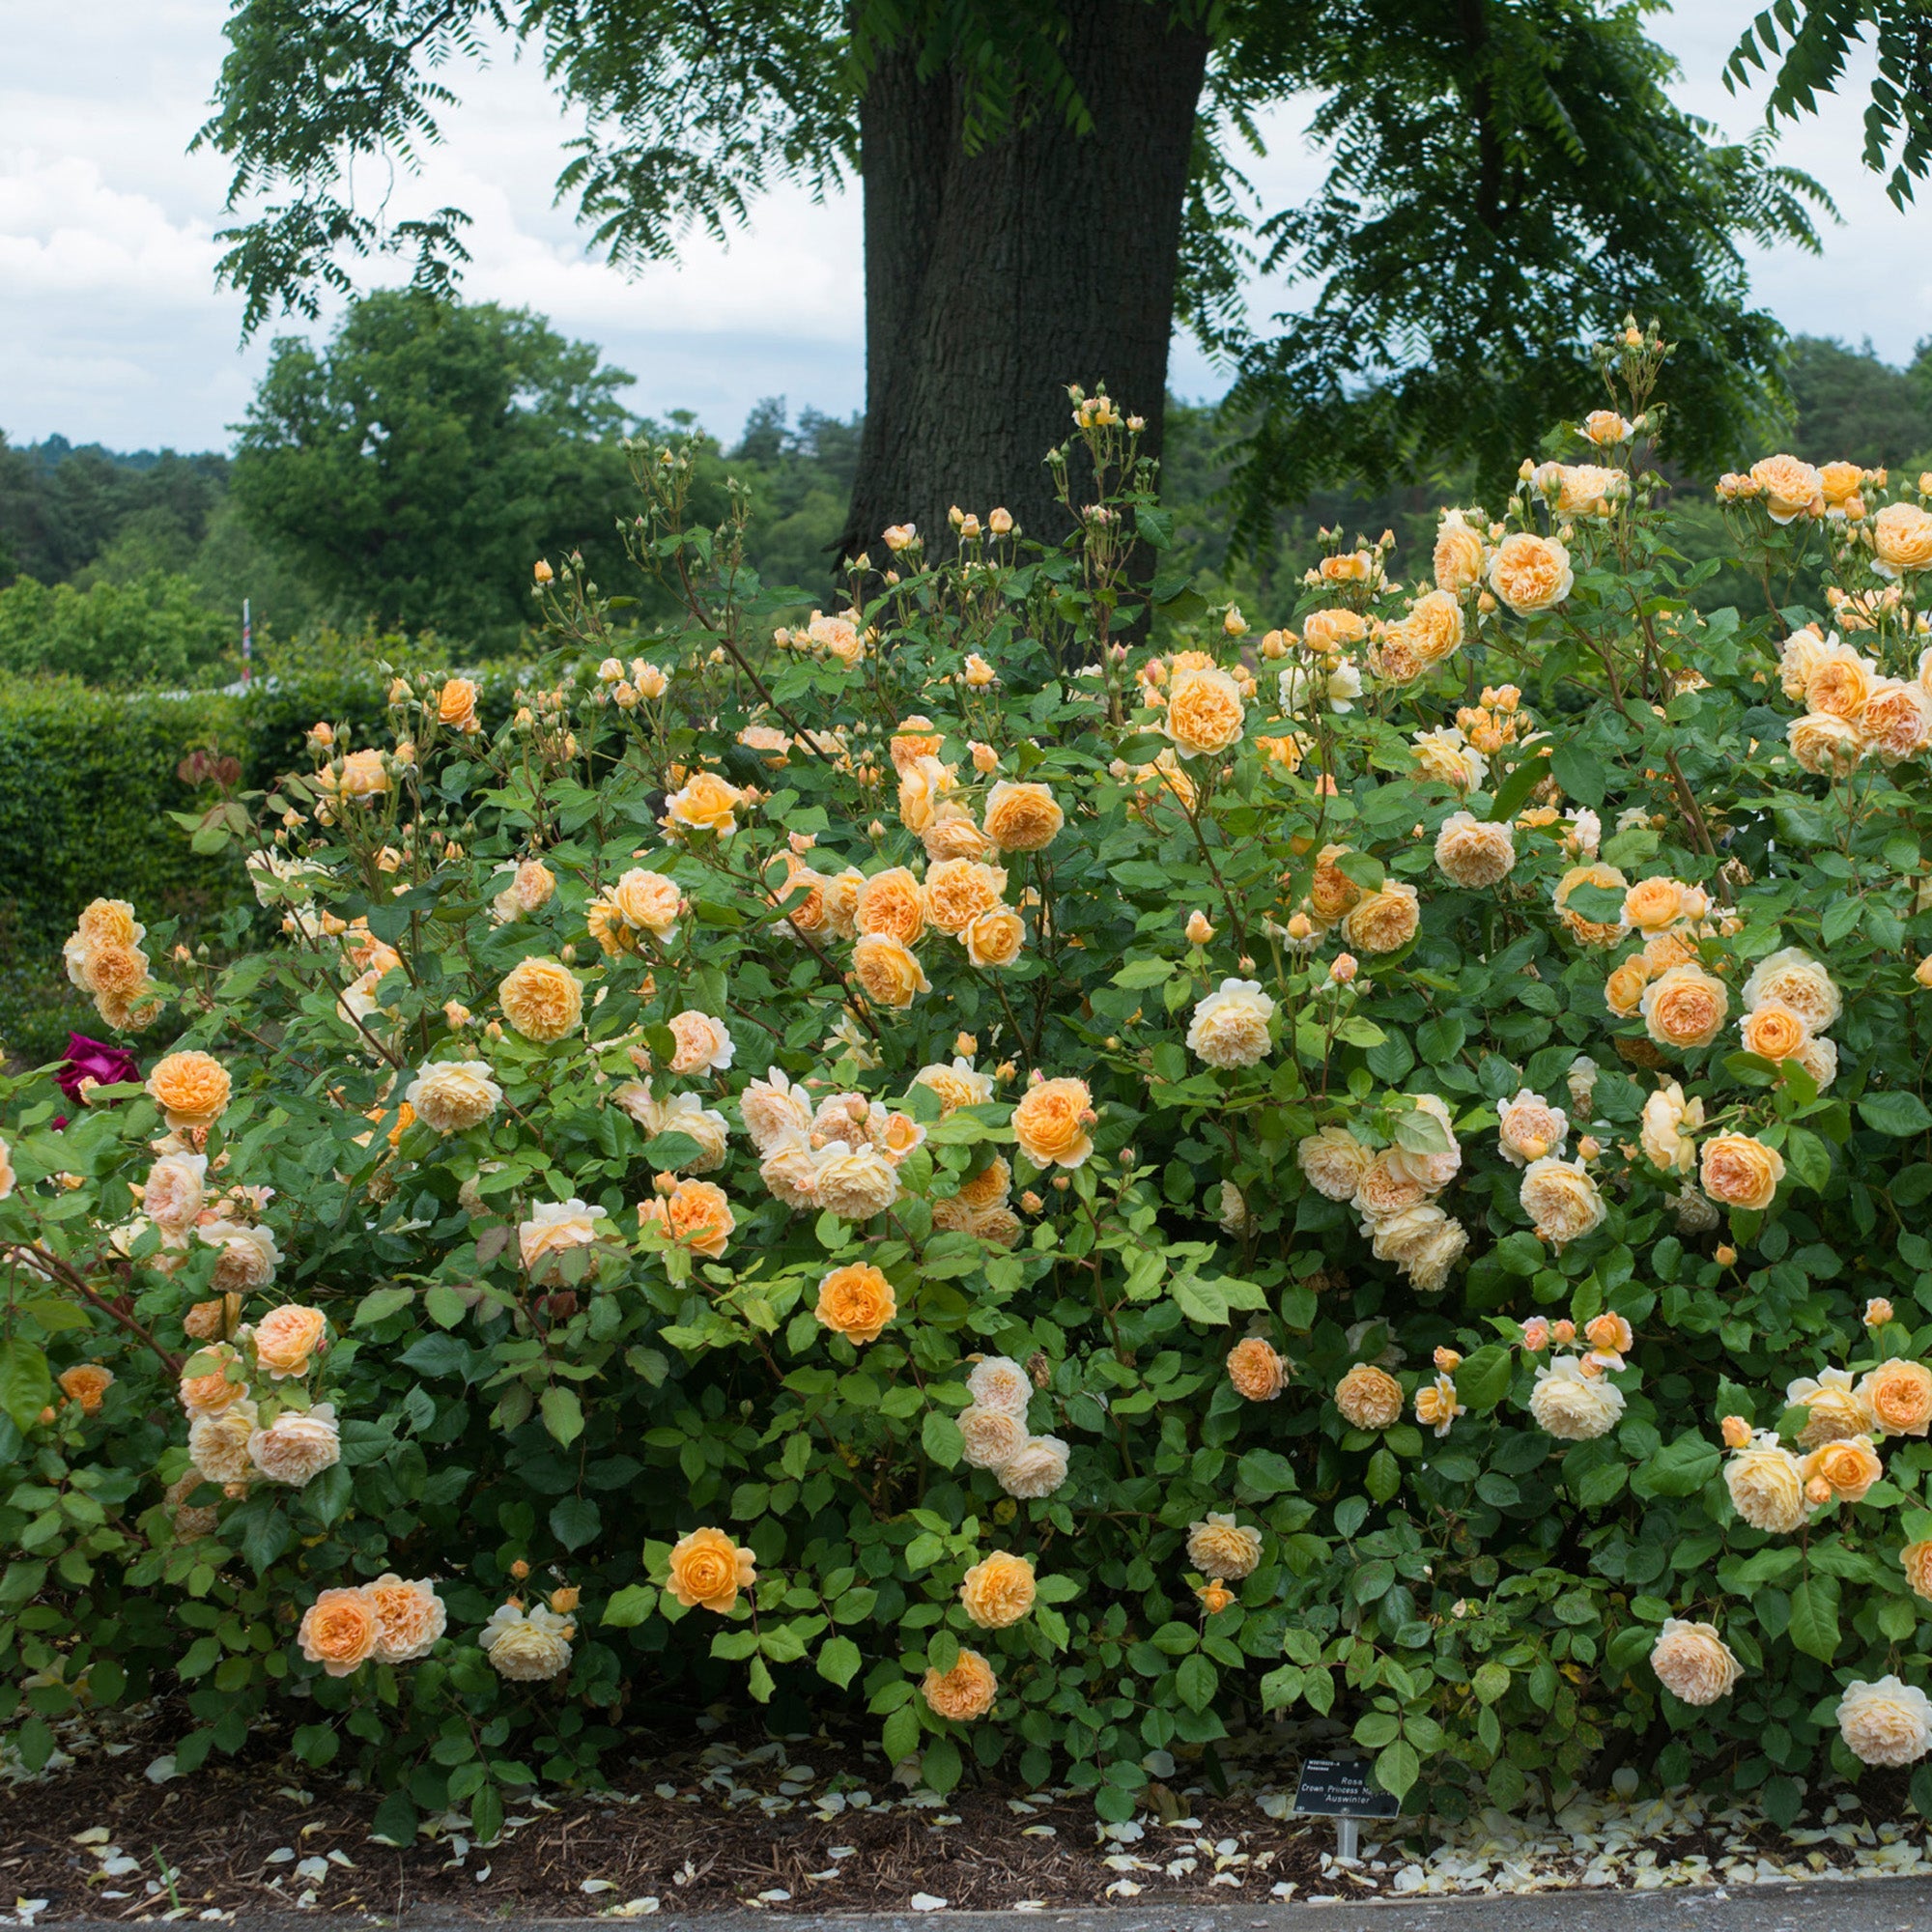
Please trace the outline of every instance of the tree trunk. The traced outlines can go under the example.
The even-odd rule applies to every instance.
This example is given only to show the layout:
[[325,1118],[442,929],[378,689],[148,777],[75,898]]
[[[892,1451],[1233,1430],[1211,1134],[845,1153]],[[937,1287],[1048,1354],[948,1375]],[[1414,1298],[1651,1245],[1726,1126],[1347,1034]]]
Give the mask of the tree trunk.
[[867,406],[843,554],[873,552],[887,525],[911,521],[937,549],[953,503],[980,515],[1004,505],[1030,535],[1054,542],[1069,528],[1041,459],[1072,430],[1067,384],[1105,384],[1122,412],[1146,417],[1145,450],[1159,455],[1182,211],[1208,43],[1202,33],[1168,29],[1168,7],[1146,0],[1068,0],[1067,65],[1094,124],[1091,133],[1075,134],[1049,101],[1010,137],[969,157],[962,145],[959,88],[949,73],[922,82],[909,50],[883,60],[861,106],[867,274]]

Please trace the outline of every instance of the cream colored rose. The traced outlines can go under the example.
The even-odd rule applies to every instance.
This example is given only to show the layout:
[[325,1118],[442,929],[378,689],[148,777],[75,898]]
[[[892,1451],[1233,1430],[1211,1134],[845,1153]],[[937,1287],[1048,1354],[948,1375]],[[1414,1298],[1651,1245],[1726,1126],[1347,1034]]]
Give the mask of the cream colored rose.
[[1662,1686],[1687,1704],[1704,1706],[1716,1703],[1731,1691],[1743,1674],[1739,1662],[1712,1624],[1666,1618],[1653,1647],[1650,1663]]
[[1177,672],[1170,686],[1162,729],[1183,756],[1219,755],[1241,739],[1245,714],[1239,685],[1225,671],[1213,667],[1194,667]]
[[1050,844],[1065,824],[1065,813],[1046,785],[1038,782],[996,781],[987,794],[983,812],[985,832],[1002,852],[1039,850]]
[[1728,1010],[1729,994],[1722,982],[1695,964],[1671,967],[1647,983],[1639,1000],[1639,1010],[1651,1038],[1659,1044],[1682,1052],[1708,1046],[1717,1037]]
[[1932,1702],[1918,1687],[1907,1685],[1895,1673],[1872,1682],[1855,1682],[1846,1686],[1840,1695],[1836,1719],[1847,1747],[1863,1763],[1896,1768],[1913,1763],[1932,1749]]
[[1908,1585],[1914,1594],[1924,1600],[1932,1600],[1932,1541],[1921,1540],[1905,1545],[1899,1553]]
[[1414,938],[1419,924],[1419,903],[1416,889],[1406,883],[1392,882],[1376,891],[1364,894],[1343,920],[1343,932],[1349,944],[1374,955],[1398,952]]
[[1823,478],[1816,468],[1782,452],[1753,464],[1747,476],[1775,524],[1786,525],[1801,516],[1821,514],[1824,506]]
[[1883,507],[1872,520],[1870,529],[1875,558],[1874,568],[1880,575],[1891,578],[1932,567],[1932,515],[1921,507],[1900,501]]
[[911,758],[899,771],[897,807],[902,826],[916,834],[923,834],[937,822],[946,795],[957,787],[954,770],[930,754]]
[[968,1376],[967,1386],[974,1404],[983,1408],[1009,1413],[1024,1420],[1033,1391],[1033,1384],[1024,1368],[1008,1356],[989,1356],[977,1362]]
[[196,1466],[209,1481],[225,1484],[248,1482],[254,1471],[248,1445],[259,1425],[258,1406],[244,1397],[219,1411],[195,1415],[190,1422],[187,1447]]
[[859,937],[853,952],[853,972],[862,989],[874,1005],[893,1011],[909,1008],[916,997],[931,991],[931,986],[915,953],[900,940],[881,933]]
[[1397,1149],[1387,1149],[1375,1153],[1363,1170],[1351,1204],[1369,1222],[1379,1222],[1421,1204],[1428,1191],[1425,1183],[1406,1167]]
[[284,1410],[267,1430],[258,1429],[251,1434],[247,1451],[256,1470],[270,1481],[292,1487],[301,1487],[340,1460],[340,1442],[333,1406],[324,1403],[307,1411]]
[[579,980],[569,969],[554,959],[531,957],[520,961],[505,977],[498,987],[498,1000],[512,1027],[523,1037],[540,1043],[553,1043],[577,1029],[582,1018],[582,993]]
[[1579,1441],[1597,1439],[1615,1427],[1625,1411],[1625,1396],[1605,1376],[1585,1376],[1579,1357],[1565,1354],[1550,1362],[1539,1364],[1529,1405],[1534,1419],[1548,1435],[1561,1440]]
[[1237,1523],[1232,1513],[1209,1513],[1204,1520],[1190,1525],[1186,1546],[1187,1558],[1199,1573],[1224,1580],[1243,1578],[1258,1567],[1264,1548],[1259,1530]]
[[970,1059],[959,1055],[951,1064],[935,1063],[923,1066],[914,1076],[914,1083],[924,1086],[939,1096],[943,1114],[949,1114],[959,1107],[985,1103],[993,1098],[992,1079],[976,1068]]
[[1582,886],[1595,886],[1621,892],[1627,890],[1628,882],[1619,868],[1601,863],[1593,863],[1570,868],[1558,882],[1552,895],[1553,902],[1567,929],[1582,944],[1592,946],[1608,946],[1617,942],[1628,929],[1621,911],[1614,923],[1588,920],[1569,908],[1569,898]]
[[1498,1105],[1498,1131],[1500,1151],[1514,1166],[1524,1167],[1529,1161],[1548,1155],[1562,1155],[1569,1129],[1568,1116],[1527,1089],[1520,1090],[1515,1097]]
[[141,1208],[165,1236],[180,1239],[194,1226],[204,1205],[207,1157],[201,1154],[173,1153],[156,1159],[142,1188]]
[[1798,1378],[1788,1384],[1785,1397],[1787,1406],[1804,1406],[1808,1409],[1808,1420],[1797,1438],[1801,1447],[1809,1450],[1831,1441],[1870,1435],[1877,1427],[1877,1421],[1854,1386],[1850,1371],[1828,1367],[1816,1378]]
[[426,1580],[405,1580],[394,1573],[385,1573],[365,1587],[373,1603],[379,1627],[374,1655],[378,1662],[396,1663],[413,1662],[428,1654],[446,1630],[447,1611],[432,1583]]
[[1530,1162],[1520,1185],[1520,1203],[1532,1220],[1537,1237],[1559,1249],[1592,1232],[1605,1220],[1606,1208],[1595,1181],[1581,1161],[1567,1162],[1549,1156]]
[[1509,824],[1479,821],[1465,810],[1449,815],[1438,831],[1435,848],[1435,863],[1452,883],[1464,889],[1480,890],[1495,884],[1508,875],[1516,864],[1513,829]]
[[1058,1492],[1067,1481],[1069,1453],[1067,1444],[1057,1436],[1027,1436],[1010,1459],[995,1472],[1001,1488],[1009,1495],[1021,1500],[1041,1499]]
[[213,1284],[222,1293],[244,1293],[265,1288],[274,1280],[276,1269],[283,1259],[273,1235],[268,1228],[221,1218],[202,1223],[197,1230],[200,1240],[220,1250]]
[[1925,1436],[1932,1422],[1932,1373],[1919,1363],[1891,1357],[1864,1376],[1857,1386],[1856,1394],[1884,1436]]
[[1701,1098],[1687,1101],[1680,1084],[1672,1081],[1649,1096],[1643,1109],[1640,1138],[1641,1149],[1649,1162],[1662,1173],[1689,1174],[1696,1163],[1695,1130],[1703,1124],[1704,1110]]
[[1779,647],[1779,667],[1781,686],[1785,696],[1793,700],[1802,699],[1810,675],[1823,653],[1839,642],[1834,633],[1829,643],[1816,629],[1807,626],[1792,634]]
[[1827,1031],[1842,1013],[1842,995],[1825,967],[1801,949],[1791,948],[1773,952],[1760,961],[1745,983],[1741,997],[1747,1009],[1776,1003],[1799,1014],[1815,1034]]
[[502,1089],[494,1081],[489,1064],[479,1061],[425,1063],[405,1093],[405,1099],[421,1121],[441,1135],[465,1131],[486,1121],[502,1100]]
[[507,1604],[496,1610],[479,1632],[477,1640],[497,1673],[510,1682],[548,1682],[562,1674],[572,1662],[574,1624],[541,1605],[526,1613],[519,1605]]
[[1704,1142],[1699,1176],[1701,1190],[1713,1201],[1737,1209],[1761,1210],[1771,1206],[1786,1169],[1781,1154],[1750,1136],[1724,1132]]
[[1725,1467],[1725,1484],[1736,1511],[1750,1526],[1771,1533],[1789,1533],[1803,1525],[1808,1516],[1802,1463],[1769,1432],[1757,1432],[1747,1447],[1734,1453]]
[[1442,1129],[1445,1144],[1439,1151],[1423,1152],[1398,1147],[1392,1154],[1397,1171],[1415,1180],[1432,1193],[1438,1192],[1452,1181],[1461,1168],[1462,1152],[1447,1103],[1436,1094],[1421,1092],[1408,1094],[1416,1112],[1431,1115]]
[[1375,1156],[1373,1151],[1342,1127],[1328,1126],[1299,1140],[1296,1150],[1297,1163],[1315,1190],[1331,1201],[1351,1201],[1361,1186],[1362,1179]]
[[533,1204],[530,1216],[519,1226],[519,1242],[522,1264],[532,1281],[549,1286],[560,1278],[562,1258],[575,1249],[586,1250],[586,1259],[594,1264],[595,1256],[589,1252],[598,1240],[611,1237],[615,1232],[605,1209],[574,1197],[564,1201]]
[[1441,781],[1460,792],[1466,792],[1483,784],[1487,777],[1487,760],[1456,725],[1415,731],[1410,741],[1420,775]]
[[1787,741],[1792,756],[1802,769],[1814,775],[1841,776],[1855,769],[1864,755],[1865,742],[1862,731],[1856,723],[1825,713],[1812,713],[1791,720],[1787,726]]
[[814,1179],[814,1199],[823,1209],[854,1222],[864,1222],[889,1209],[899,1197],[900,1187],[896,1168],[888,1156],[871,1147],[851,1151],[836,1147],[819,1155]]
[[1276,1005],[1256,980],[1229,978],[1196,1006],[1186,1037],[1189,1049],[1209,1065],[1224,1068],[1248,1067],[1264,1058],[1270,1047],[1268,1029]]
[[752,1078],[740,1099],[740,1113],[747,1131],[761,1155],[770,1151],[787,1132],[809,1130],[812,1116],[810,1105],[802,1090],[793,1086],[783,1068],[774,1064],[763,1078]]
[[1421,1293],[1438,1293],[1447,1286],[1450,1271],[1468,1247],[1468,1232],[1461,1222],[1432,1206],[1428,1210],[1432,1224],[1409,1241],[1399,1261],[1414,1287]]
[[1462,606],[1456,596],[1440,588],[1426,592],[1416,600],[1400,623],[1400,633],[1423,666],[1444,662],[1463,642],[1465,628]]
[[1402,1418],[1404,1401],[1401,1385],[1383,1370],[1369,1364],[1357,1364],[1347,1372],[1333,1391],[1333,1398],[1344,1418],[1356,1430],[1375,1431],[1390,1428]]
[[956,1419],[964,1441],[963,1458],[971,1467],[997,1471],[1009,1463],[1030,1437],[1023,1414],[976,1403],[961,1410]]
[[1568,549],[1559,541],[1523,531],[1506,536],[1491,557],[1488,582],[1499,600],[1519,615],[1529,615],[1551,610],[1567,598],[1575,582]]

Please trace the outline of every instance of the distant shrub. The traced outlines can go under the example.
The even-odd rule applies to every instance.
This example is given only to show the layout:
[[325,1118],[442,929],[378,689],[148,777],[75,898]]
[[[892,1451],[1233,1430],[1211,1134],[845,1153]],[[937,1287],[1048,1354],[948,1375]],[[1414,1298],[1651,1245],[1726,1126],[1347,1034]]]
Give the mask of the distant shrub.
[[154,570],[128,583],[99,582],[87,590],[22,578],[0,591],[0,668],[16,672],[50,672],[115,689],[206,687],[225,682],[238,673],[236,620],[207,604],[199,587],[186,578]]

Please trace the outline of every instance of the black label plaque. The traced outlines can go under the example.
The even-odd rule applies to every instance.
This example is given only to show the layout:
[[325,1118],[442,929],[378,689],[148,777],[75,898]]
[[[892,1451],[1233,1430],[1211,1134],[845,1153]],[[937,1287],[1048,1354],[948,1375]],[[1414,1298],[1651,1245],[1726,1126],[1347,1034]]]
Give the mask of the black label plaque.
[[1374,1782],[1372,1766],[1366,1761],[1338,1761],[1316,1758],[1307,1760],[1301,1770],[1293,1808],[1294,1814],[1347,1818],[1390,1819],[1399,1815],[1400,1802]]

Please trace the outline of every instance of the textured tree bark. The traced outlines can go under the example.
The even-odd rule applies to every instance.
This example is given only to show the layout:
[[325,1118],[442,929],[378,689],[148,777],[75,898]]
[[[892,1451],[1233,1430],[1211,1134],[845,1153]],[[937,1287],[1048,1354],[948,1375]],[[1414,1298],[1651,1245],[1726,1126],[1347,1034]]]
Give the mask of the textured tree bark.
[[843,554],[873,550],[886,525],[912,520],[930,540],[943,535],[952,503],[984,514],[1003,504],[1031,535],[1054,541],[1067,529],[1041,459],[1071,432],[1066,384],[1105,382],[1119,406],[1148,419],[1143,447],[1159,454],[1182,211],[1208,43],[1199,32],[1169,29],[1167,7],[1148,0],[1070,0],[1066,61],[1095,126],[1076,135],[1050,102],[1009,139],[969,157],[961,144],[959,93],[950,75],[920,81],[910,53],[889,56],[874,76],[861,109],[867,267],[867,409]]

